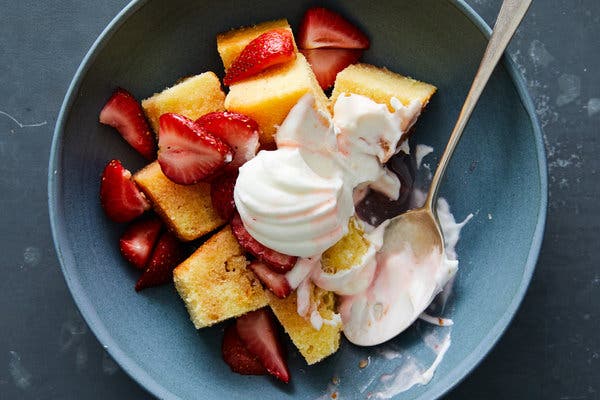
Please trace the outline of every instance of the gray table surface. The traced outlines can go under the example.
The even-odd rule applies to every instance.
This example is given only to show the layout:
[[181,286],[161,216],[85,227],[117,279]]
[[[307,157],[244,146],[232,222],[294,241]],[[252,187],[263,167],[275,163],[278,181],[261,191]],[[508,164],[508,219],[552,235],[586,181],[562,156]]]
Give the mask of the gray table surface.
[[[68,85],[85,52],[113,16],[126,4],[126,0],[24,0],[18,1],[0,0],[0,274],[0,399],[144,399],[152,397],[126,375],[106,353],[83,322],[66,287],[55,253],[49,227],[46,180],[49,149],[57,114]],[[473,373],[446,397],[450,399],[600,399],[600,186],[598,178],[600,142],[600,0],[537,0],[508,51],[525,77],[543,128],[549,164],[549,209],[545,237],[535,276],[519,312],[498,345]],[[467,0],[490,24],[499,10],[500,0]]]

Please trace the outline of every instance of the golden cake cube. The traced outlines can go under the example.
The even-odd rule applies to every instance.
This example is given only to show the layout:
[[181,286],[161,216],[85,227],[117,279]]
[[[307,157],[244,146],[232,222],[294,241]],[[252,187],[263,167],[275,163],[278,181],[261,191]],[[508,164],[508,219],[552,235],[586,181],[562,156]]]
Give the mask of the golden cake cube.
[[[294,344],[309,365],[316,363],[336,352],[339,347],[342,327],[341,322],[336,325],[323,324],[319,330],[315,329],[310,321],[299,315],[297,309],[297,296],[295,291],[284,299],[280,299],[269,292],[269,304],[275,315]],[[323,290],[311,284],[311,300],[319,302],[317,309],[323,319],[333,319],[335,314],[335,293]]]
[[433,85],[415,80],[390,71],[386,69],[367,64],[355,64],[349,66],[337,74],[336,79],[331,97],[331,102],[332,108],[337,99],[342,93],[351,94],[357,94],[365,96],[380,104],[387,104],[389,109],[394,112],[390,102],[391,97],[396,97],[403,105],[408,105],[411,101],[416,100],[421,102],[422,107],[425,107],[432,95],[436,92],[437,88]]
[[[217,48],[226,71],[230,67],[233,62],[246,46],[254,39],[262,34],[275,29],[284,29],[292,31],[288,22],[286,19],[278,19],[280,20],[268,21],[252,26],[232,30],[218,35],[217,38]],[[294,47],[296,48],[295,42]]]
[[274,136],[277,128],[283,121],[291,109],[305,93],[313,93],[318,108],[328,113],[328,100],[320,86],[310,66],[302,54],[298,53],[296,59],[278,67],[274,67],[260,74],[231,86],[224,105],[227,110],[244,114],[254,119],[258,124],[261,130],[260,143],[265,147],[272,147],[274,143]]
[[217,214],[212,204],[210,192],[210,184],[201,182],[193,185],[180,185],[173,182],[164,175],[157,160],[136,173],[133,179],[152,203],[154,209],[180,240],[187,241],[194,240],[216,229],[226,222]]
[[212,72],[206,72],[201,74],[187,78],[177,83],[173,86],[142,101],[142,106],[151,125],[155,132],[158,133],[160,116],[165,113],[177,113],[194,120],[207,113],[224,110],[224,104],[225,94],[221,88],[221,84],[217,76]]
[[194,326],[198,329],[209,326],[227,319],[238,316],[263,307],[268,304],[268,298],[260,282],[252,272],[247,268],[248,262],[230,227],[226,226],[207,241],[186,260],[177,267],[173,273],[175,286],[187,309]]

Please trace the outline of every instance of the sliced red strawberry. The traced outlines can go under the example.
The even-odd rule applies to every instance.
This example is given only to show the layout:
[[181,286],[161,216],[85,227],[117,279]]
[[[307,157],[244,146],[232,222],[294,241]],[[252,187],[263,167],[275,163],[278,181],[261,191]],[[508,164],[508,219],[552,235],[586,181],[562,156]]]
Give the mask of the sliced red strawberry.
[[303,49],[328,48],[351,49],[368,49],[370,45],[368,37],[350,22],[340,15],[330,10],[320,7],[314,7],[307,10],[300,26],[299,33],[299,47]]
[[235,210],[234,193],[234,188],[238,175],[237,171],[232,171],[224,174],[215,179],[211,183],[211,196],[212,204],[216,211],[224,220],[229,221],[233,216]]
[[181,260],[183,251],[181,244],[171,232],[167,231],[161,235],[149,261],[146,269],[137,282],[134,290],[139,291],[148,287],[157,286],[168,283],[172,281],[172,272]]
[[234,323],[226,328],[224,333],[222,345],[222,356],[225,363],[229,365],[232,371],[244,375],[266,375],[268,372],[255,355],[251,354],[238,336],[236,324]]
[[101,123],[111,126],[118,130],[122,137],[136,150],[147,159],[152,160],[156,158],[156,142],[154,137],[144,116],[143,110],[138,102],[130,93],[123,89],[117,88],[100,113],[99,119]]
[[281,29],[276,29],[264,33],[251,41],[242,51],[234,61],[226,73],[222,83],[228,86],[257,74],[269,67],[290,61],[295,58],[294,43],[292,35],[289,30]]
[[151,255],[158,238],[163,225],[160,219],[156,217],[149,218],[137,221],[130,225],[120,239],[120,249],[121,253],[125,259],[138,269],[144,269]]
[[231,228],[240,246],[266,264],[276,272],[280,273],[284,273],[292,269],[296,263],[298,257],[282,254],[265,246],[252,237],[245,228],[240,216],[237,212],[231,222]]
[[238,318],[236,322],[237,332],[241,340],[245,345],[249,352],[257,357],[269,373],[285,383],[289,383],[290,374],[285,360],[283,354],[283,348],[279,340],[276,326],[271,315],[267,309],[263,308],[246,314]]
[[314,73],[321,87],[325,90],[329,88],[334,84],[337,74],[348,66],[358,61],[362,54],[362,50],[346,49],[313,49],[311,50],[300,50],[304,55],[311,66]]
[[227,170],[236,169],[255,156],[259,146],[259,128],[257,123],[251,118],[242,114],[224,111],[226,112],[215,112],[204,115],[197,120],[196,124],[207,132],[217,137],[229,145],[234,153],[233,160],[225,167]]
[[111,160],[104,169],[101,180],[100,197],[101,204],[108,218],[116,222],[129,222],[142,214],[150,208],[150,204],[142,193],[131,179],[131,173],[123,167],[119,160]]
[[230,147],[222,141],[198,127],[192,120],[178,114],[168,113],[162,115],[159,120],[159,147],[158,160],[164,174],[173,182],[184,185],[193,184],[210,177],[232,160],[232,153]]
[[283,298],[287,297],[292,291],[292,289],[285,275],[275,272],[264,263],[255,261],[251,263],[248,267],[250,269],[255,273],[262,283],[278,297]]

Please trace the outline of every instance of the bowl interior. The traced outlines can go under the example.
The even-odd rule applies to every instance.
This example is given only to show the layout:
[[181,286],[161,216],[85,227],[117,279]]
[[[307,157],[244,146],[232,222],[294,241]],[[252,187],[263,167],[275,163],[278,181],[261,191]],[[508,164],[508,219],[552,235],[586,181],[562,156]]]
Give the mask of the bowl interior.
[[[132,289],[137,275],[120,257],[117,241],[124,228],[106,220],[98,202],[99,176],[108,159],[117,158],[133,171],[145,164],[112,130],[97,123],[99,110],[116,86],[123,86],[142,99],[185,76],[211,70],[223,75],[214,37],[218,32],[266,20],[286,17],[295,28],[310,2],[259,1],[255,2],[174,0],[169,2],[149,1],[135,5],[100,44],[85,65],[58,126],[50,172],[50,205],[56,244],[69,287],[89,324],[104,345],[130,374],[151,391],[163,398],[246,398],[251,392],[265,399],[295,398],[312,399],[336,391],[343,398],[362,398],[382,387],[378,377],[393,372],[404,358],[387,359],[381,350],[397,350],[430,363],[435,356],[422,340],[424,335],[442,336],[452,329],[452,344],[430,385],[412,387],[402,398],[434,398],[456,383],[486,354],[509,321],[529,281],[537,253],[545,206],[545,179],[539,133],[505,65],[499,66],[485,91],[451,163],[442,191],[458,220],[473,212],[474,217],[464,230],[458,246],[460,269],[453,290],[443,314],[456,322],[452,328],[435,328],[419,323],[394,340],[376,348],[358,348],[344,341],[337,354],[310,368],[288,342],[292,383],[286,387],[267,377],[245,377],[231,373],[220,357],[222,326],[196,331],[173,287],[169,286],[137,293]],[[326,3],[346,15],[370,35],[373,47],[365,54],[365,61],[436,84],[439,89],[418,124],[413,141],[432,145],[436,151],[425,162],[435,166],[464,99],[486,43],[485,34],[466,16],[462,5],[440,0],[367,2],[356,0]],[[371,356],[368,368],[359,369],[358,362]],[[331,383],[334,376],[340,379],[337,387]]]

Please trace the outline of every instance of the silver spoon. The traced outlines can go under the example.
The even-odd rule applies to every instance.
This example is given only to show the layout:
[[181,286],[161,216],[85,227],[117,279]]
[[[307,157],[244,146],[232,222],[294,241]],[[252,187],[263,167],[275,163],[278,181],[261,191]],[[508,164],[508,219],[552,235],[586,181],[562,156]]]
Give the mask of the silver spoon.
[[[384,254],[392,254],[410,246],[417,260],[430,260],[432,254],[438,254],[443,258],[445,253],[443,235],[437,215],[436,206],[439,186],[452,155],[476,104],[495,67],[530,5],[532,0],[505,0],[502,5],[490,39],[482,60],[450,138],[434,175],[424,206],[392,218],[385,229],[383,246],[381,250]],[[395,336],[408,326],[398,326],[398,331],[387,339]],[[415,319],[427,306],[420,310],[416,310]],[[431,293],[432,297],[437,293]]]

